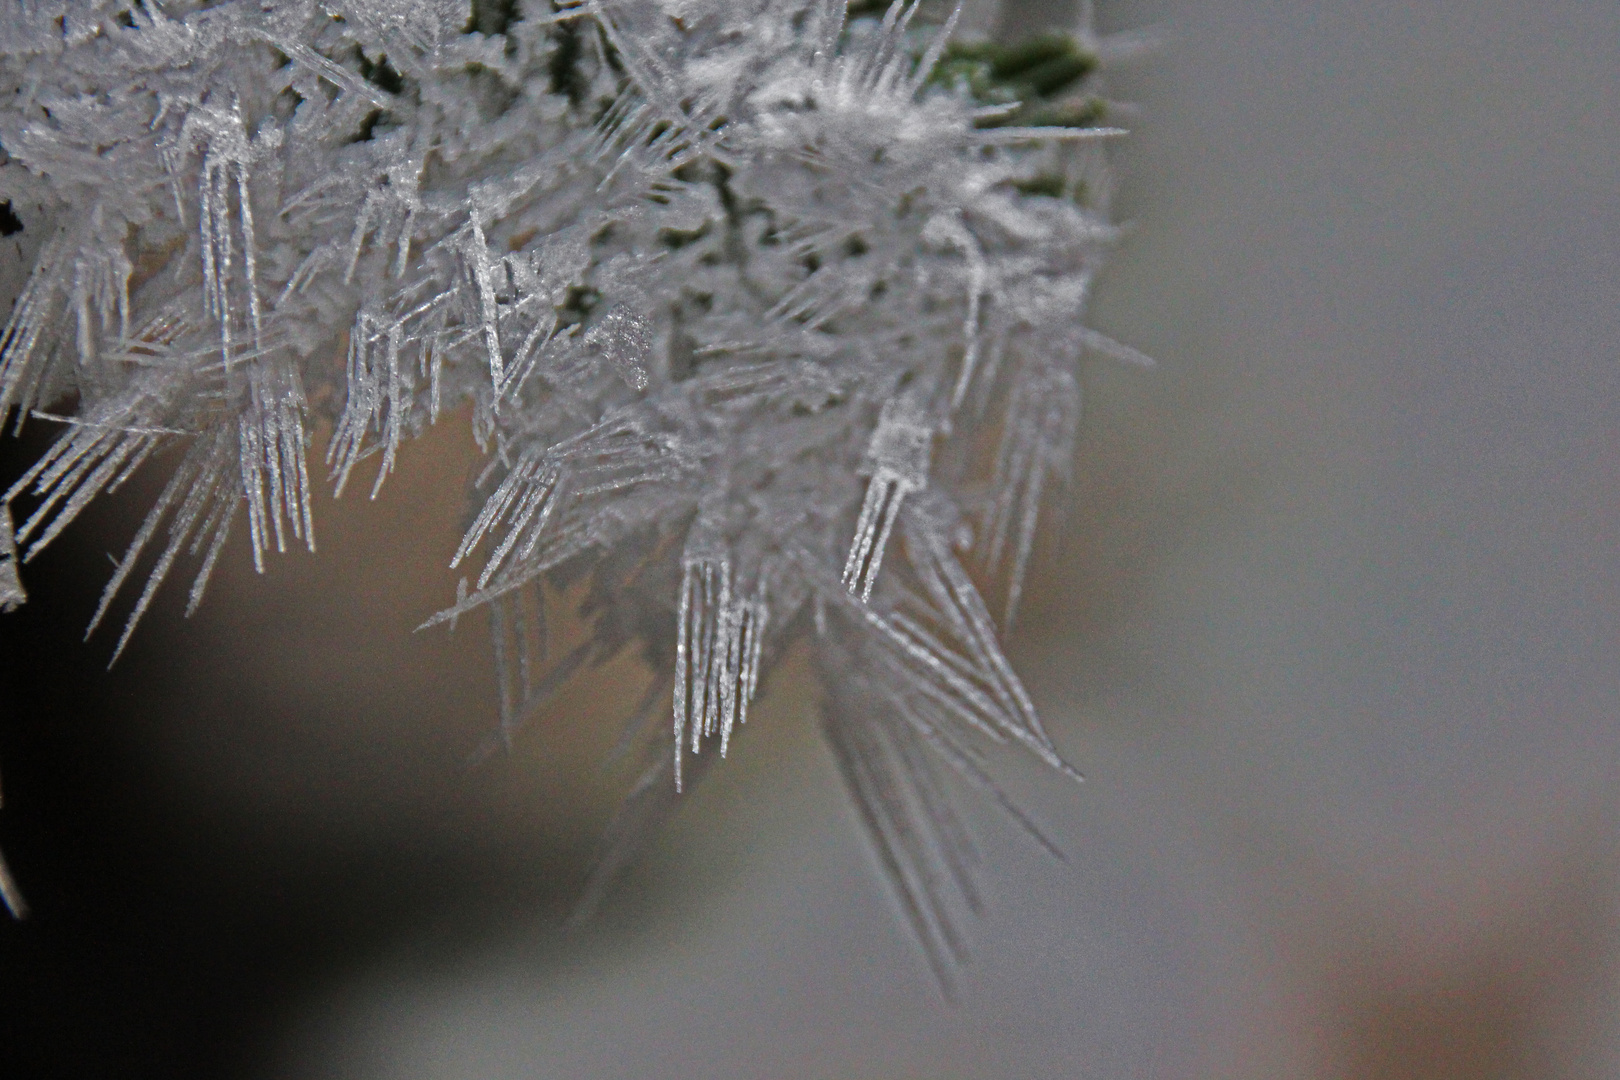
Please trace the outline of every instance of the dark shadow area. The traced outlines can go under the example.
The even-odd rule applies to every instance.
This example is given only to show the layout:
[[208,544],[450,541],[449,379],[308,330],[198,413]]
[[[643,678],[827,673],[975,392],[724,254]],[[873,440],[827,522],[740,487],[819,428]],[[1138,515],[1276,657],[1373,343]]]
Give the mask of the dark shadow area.
[[[521,837],[483,797],[504,766],[469,773],[458,759],[439,762],[444,788],[460,791],[459,804],[424,808],[411,823],[392,821],[370,838],[289,835],[280,819],[213,805],[197,786],[180,783],[152,745],[168,714],[189,704],[161,675],[161,662],[180,639],[158,640],[107,672],[108,641],[82,639],[106,573],[95,537],[115,534],[97,506],[76,529],[25,568],[25,580],[37,600],[0,619],[0,663],[4,663],[0,755],[4,784],[0,845],[31,908],[26,921],[0,921],[0,1077],[69,1076],[84,1078],[235,1077],[259,1074],[293,1008],[349,968],[409,937],[412,956],[454,953],[475,929],[507,916],[562,913],[579,883],[581,849],[539,849],[545,838]],[[39,428],[0,445],[0,472],[9,479],[41,451],[50,432]],[[248,726],[263,717],[235,716],[233,723]]]

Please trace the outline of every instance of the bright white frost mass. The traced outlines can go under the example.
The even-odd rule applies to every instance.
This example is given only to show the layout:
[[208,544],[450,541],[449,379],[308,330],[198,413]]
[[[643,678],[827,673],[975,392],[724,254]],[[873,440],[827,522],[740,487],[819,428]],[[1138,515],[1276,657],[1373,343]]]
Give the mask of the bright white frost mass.
[[[1088,346],[1135,358],[1080,324],[1090,284],[1111,241],[1093,44],[1084,30],[1007,46],[952,40],[958,14],[915,0],[847,9],[845,0],[9,0],[0,15],[0,202],[40,209],[50,228],[0,339],[0,406],[61,428],[56,443],[4,496],[16,530],[0,575],[8,603],[24,598],[17,567],[164,447],[173,474],[108,583],[96,624],[132,589],[119,646],[177,564],[190,565],[194,608],[232,528],[246,529],[255,563],[293,543],[315,546],[309,491],[322,464],[336,489],[384,484],[402,441],[463,406],[488,457],[455,565],[466,568],[456,604],[430,623],[488,610],[500,683],[501,741],[564,679],[634,646],[657,672],[636,728],[649,768],[606,837],[593,893],[695,776],[735,739],[764,676],[795,642],[807,641],[823,674],[825,733],[912,928],[942,975],[962,946],[954,923],[976,905],[970,840],[950,810],[940,765],[1007,804],[982,767],[974,740],[1011,741],[1067,772],[997,641],[1017,602],[1043,490],[1069,467],[1081,405],[1076,362]],[[544,656],[544,604],[569,590],[593,633],[563,657]]]

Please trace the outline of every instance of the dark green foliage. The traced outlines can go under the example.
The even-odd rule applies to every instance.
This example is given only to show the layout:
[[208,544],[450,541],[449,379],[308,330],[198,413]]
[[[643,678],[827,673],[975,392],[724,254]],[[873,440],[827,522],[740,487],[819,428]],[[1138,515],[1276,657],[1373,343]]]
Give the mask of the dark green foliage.
[[1097,67],[1097,57],[1068,35],[1052,32],[1011,44],[991,42],[952,42],[930,77],[930,82],[946,86],[965,85],[972,97],[986,105],[1019,105],[1006,115],[985,120],[986,127],[1010,124],[1045,126],[1088,126],[1101,120],[1102,104],[1093,98],[1078,104],[1057,100],[1076,89]]

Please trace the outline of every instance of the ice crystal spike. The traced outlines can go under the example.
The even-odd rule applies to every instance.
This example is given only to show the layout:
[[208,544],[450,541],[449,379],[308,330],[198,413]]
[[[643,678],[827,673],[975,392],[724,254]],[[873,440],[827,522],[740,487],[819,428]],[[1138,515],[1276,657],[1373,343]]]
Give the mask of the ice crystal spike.
[[27,601],[27,595],[22,583],[18,563],[18,553],[9,506],[0,507],[0,611],[10,611]]
[[761,586],[750,595],[736,578],[725,539],[711,513],[700,513],[689,534],[681,560],[681,590],[677,614],[677,636],[674,673],[674,781],[678,791],[683,787],[682,758],[690,731],[690,753],[699,754],[704,739],[719,736],[721,757],[726,756],[733,730],[746,722],[748,707],[757,689],[764,638],[770,613]]
[[855,528],[855,534],[843,569],[843,582],[850,592],[865,601],[870,598],[889,540],[906,495],[922,490],[926,485],[933,433],[914,401],[896,398],[886,403],[867,449],[872,474]]
[[[1020,596],[1042,501],[1068,470],[1079,418],[1081,354],[1144,359],[1083,326],[1084,304],[1111,244],[1100,45],[1088,26],[1022,43],[967,39],[950,0],[281,0],[12,0],[0,3],[0,202],[27,210],[21,241],[34,264],[0,331],[0,413],[57,428],[56,442],[0,497],[0,608],[25,600],[18,566],[54,540],[94,498],[161,461],[171,471],[108,582],[92,623],[122,622],[115,658],[165,580],[187,566],[193,610],[239,522],[256,568],[293,543],[315,548],[308,455],[317,430],[335,491],[358,479],[375,495],[401,461],[401,446],[456,409],[487,456],[454,565],[475,564],[434,624],[488,611],[501,719],[484,750],[499,750],[561,685],[634,648],[656,669],[623,746],[646,770],[607,837],[590,897],[689,786],[725,755],[769,671],[796,646],[811,648],[828,686],[825,732],[908,920],[943,979],[964,945],[955,921],[977,909],[973,848],[949,806],[951,776],[985,792],[1034,834],[981,765],[975,742],[1008,743],[1067,771],[999,645]],[[565,594],[581,597],[586,640],[548,655],[545,604]]]

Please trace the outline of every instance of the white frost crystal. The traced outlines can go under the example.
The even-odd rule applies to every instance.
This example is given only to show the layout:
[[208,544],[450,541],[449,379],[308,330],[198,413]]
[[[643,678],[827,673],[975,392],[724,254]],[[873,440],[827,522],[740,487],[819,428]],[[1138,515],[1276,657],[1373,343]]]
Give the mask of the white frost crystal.
[[[490,459],[457,562],[475,566],[443,621],[487,608],[500,672],[501,737],[509,736],[561,681],[634,645],[663,671],[646,698],[674,721],[642,731],[650,765],[604,845],[603,877],[741,728],[761,679],[795,642],[807,641],[826,677],[825,731],[913,928],[942,975],[958,950],[957,911],[976,906],[970,845],[941,787],[940,763],[1002,802],[969,741],[1012,741],[1065,769],[1003,653],[979,583],[1015,604],[1046,479],[1068,468],[1079,412],[1078,356],[1089,347],[1130,355],[1080,325],[1090,282],[1113,239],[1089,32],[1004,47],[951,40],[958,13],[922,0],[849,8],[843,0],[10,0],[0,11],[0,204],[28,209],[39,256],[0,337],[0,408],[63,426],[55,445],[3,497],[21,512],[0,553],[0,605],[25,599],[16,567],[49,543],[96,494],[114,489],[162,447],[181,445],[184,455],[108,584],[98,623],[139,567],[145,579],[118,648],[176,562],[193,560],[195,607],[230,529],[245,517],[253,556],[315,540],[310,505],[311,432],[331,428],[325,459],[337,490],[371,457],[381,486],[403,441],[463,404]],[[544,602],[575,583],[587,584],[591,638],[567,657],[544,657]]]

